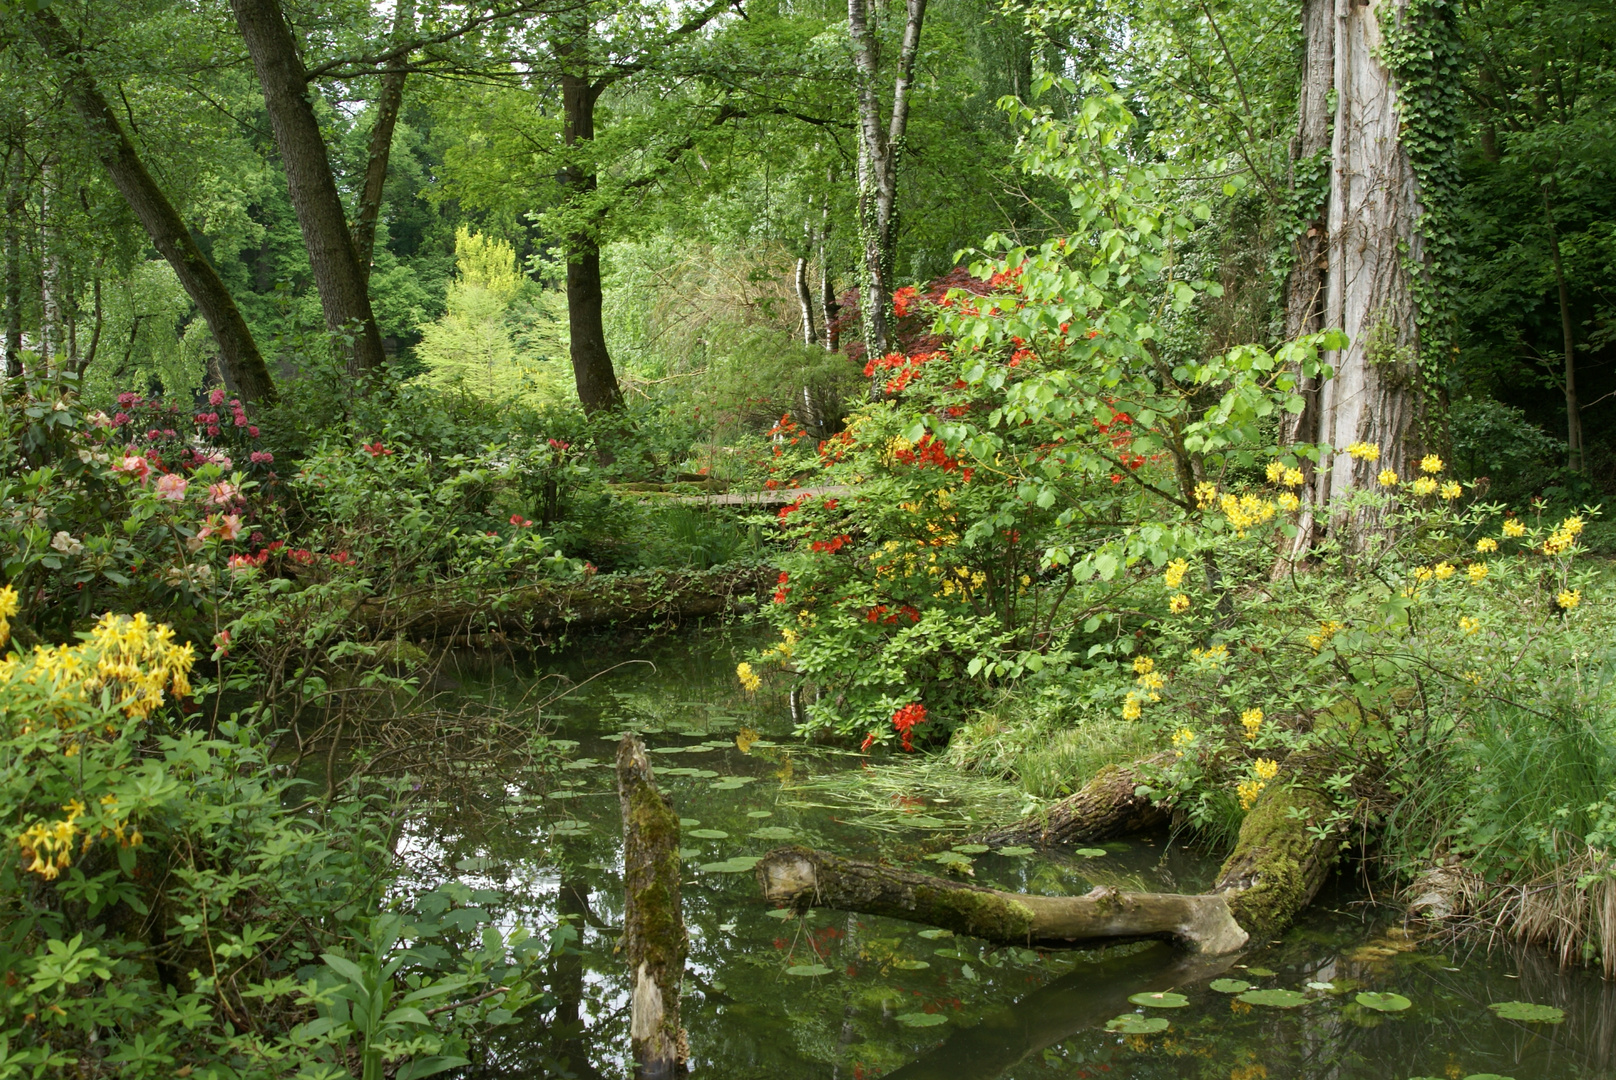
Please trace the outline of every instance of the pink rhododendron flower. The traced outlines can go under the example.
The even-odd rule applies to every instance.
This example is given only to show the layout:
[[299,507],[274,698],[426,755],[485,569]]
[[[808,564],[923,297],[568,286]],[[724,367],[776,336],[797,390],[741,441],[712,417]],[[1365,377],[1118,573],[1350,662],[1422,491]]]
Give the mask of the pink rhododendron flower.
[[240,493],[240,488],[230,482],[222,482],[209,485],[208,503],[218,505],[227,505],[236,499]]
[[216,388],[210,392],[209,399],[209,403],[214,406],[221,405],[225,399],[225,390]]
[[263,452],[255,451],[250,454],[250,461],[254,464],[269,464],[274,462],[274,455],[269,452]]
[[178,474],[170,473],[160,477],[156,485],[156,491],[159,498],[178,502],[184,499],[188,483],[186,478]]
[[241,523],[240,516],[235,514],[211,515],[199,531],[198,538],[205,539],[216,536],[226,542],[234,541],[239,536],[241,529]]
[[150,474],[150,465],[145,457],[138,455],[128,455],[112,466],[114,471],[132,474],[144,484]]
[[248,433],[251,438],[259,438],[259,427],[252,425],[248,425]]

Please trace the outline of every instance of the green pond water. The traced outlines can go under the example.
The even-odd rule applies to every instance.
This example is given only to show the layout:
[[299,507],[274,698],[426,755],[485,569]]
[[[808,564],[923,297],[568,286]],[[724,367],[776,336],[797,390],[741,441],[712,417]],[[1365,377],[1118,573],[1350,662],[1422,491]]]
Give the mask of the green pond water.
[[[1214,879],[1216,858],[1155,837],[1066,851],[978,850],[965,842],[969,833],[1021,811],[1020,796],[909,762],[807,746],[791,738],[785,700],[740,693],[733,669],[752,641],[714,630],[668,638],[591,640],[531,673],[465,679],[464,694],[526,707],[567,687],[570,693],[535,710],[558,743],[564,765],[432,811],[412,824],[401,843],[417,889],[454,883],[470,919],[545,929],[564,916],[581,931],[577,944],[545,971],[555,1007],[504,1028],[494,1048],[498,1077],[627,1077],[627,973],[612,953],[621,919],[620,813],[611,764],[622,731],[642,733],[663,788],[684,820],[684,914],[691,941],[682,1007],[693,1075],[740,1080],[1043,1077],[1398,1080],[1420,1077],[1584,1078],[1616,1076],[1616,989],[1585,970],[1561,971],[1542,951],[1454,942],[1405,930],[1399,910],[1374,904],[1362,889],[1333,885],[1285,938],[1212,963],[1155,942],[1070,951],[996,947],[907,922],[822,910],[791,916],[760,903],[749,861],[788,841],[949,873],[933,856],[963,845],[976,881],[1039,894],[1079,894],[1098,884],[1163,891],[1198,891]],[[1510,1001],[1554,1007],[1560,1023],[1513,1019],[1494,1008]]]

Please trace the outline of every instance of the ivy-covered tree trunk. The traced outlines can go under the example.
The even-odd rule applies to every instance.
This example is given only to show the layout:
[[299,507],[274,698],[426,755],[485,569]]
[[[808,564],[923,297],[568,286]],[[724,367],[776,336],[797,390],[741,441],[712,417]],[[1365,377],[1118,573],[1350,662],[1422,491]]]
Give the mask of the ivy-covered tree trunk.
[[[884,355],[890,347],[890,311],[894,257],[898,168],[905,135],[913,75],[927,0],[906,0],[906,17],[895,78],[891,115],[883,125],[877,81],[880,76],[879,47],[873,17],[876,7],[868,0],[849,0],[849,24],[856,69],[859,144],[858,161],[858,196],[861,314],[865,344],[870,356]],[[872,394],[879,393],[879,377],[872,385]]]
[[307,73],[278,0],[231,0],[236,20],[257,74],[319,296],[328,331],[335,335],[352,335],[350,367],[356,373],[380,369],[387,361],[370,302],[367,274],[361,270],[329,160],[327,149],[311,101]]

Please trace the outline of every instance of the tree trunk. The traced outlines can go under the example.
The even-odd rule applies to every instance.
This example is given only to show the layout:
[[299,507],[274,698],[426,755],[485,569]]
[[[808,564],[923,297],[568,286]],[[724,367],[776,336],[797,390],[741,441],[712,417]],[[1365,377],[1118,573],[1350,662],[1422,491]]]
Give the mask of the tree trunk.
[[[878,41],[870,22],[870,0],[849,0],[849,24],[857,75],[859,147],[858,202],[860,249],[861,318],[866,348],[871,357],[884,355],[890,347],[889,313],[895,248],[895,214],[898,170],[906,129],[911,85],[927,0],[906,0],[906,18],[895,79],[891,115],[883,127],[877,84],[880,73]],[[872,382],[872,396],[880,396],[881,379],[878,374]]]
[[840,331],[833,325],[841,312],[829,259],[828,246],[833,221],[830,212],[830,190],[834,189],[837,179],[836,170],[833,165],[827,171],[828,188],[821,214],[821,226],[818,232],[818,258],[820,269],[820,294],[821,310],[825,332],[823,340],[826,351],[835,353],[840,347]]
[[4,297],[6,309],[6,320],[4,334],[4,363],[0,374],[14,378],[22,375],[22,280],[23,276],[21,234],[21,224],[25,201],[25,188],[22,177],[22,151],[20,145],[12,151],[14,156],[7,180],[4,262]]
[[368,296],[367,278],[358,261],[320,128],[312,105],[306,71],[278,0],[231,0],[236,20],[257,73],[323,310],[328,331],[344,340],[351,338],[350,371],[360,374],[382,368],[387,362]]
[[64,324],[61,300],[62,274],[58,239],[51,219],[56,210],[56,192],[53,187],[55,169],[53,161],[48,156],[41,168],[40,205],[40,287],[41,308],[40,333],[41,344],[40,367],[46,378],[52,377],[58,369],[58,361],[64,351]]
[[[1354,490],[1372,487],[1378,471],[1389,468],[1405,478],[1419,457],[1425,398],[1413,286],[1402,252],[1417,267],[1425,262],[1417,184],[1408,154],[1400,141],[1401,118],[1396,80],[1379,56],[1383,41],[1380,17],[1397,18],[1406,0],[1372,0],[1368,3],[1339,4],[1334,16],[1333,73],[1336,108],[1333,121],[1324,325],[1342,329],[1351,341],[1346,349],[1327,357],[1336,374],[1321,387],[1316,441],[1330,445],[1332,453],[1321,461],[1311,490],[1312,504],[1321,508]],[[1379,446],[1379,461],[1351,459],[1345,448],[1356,441]]]
[[1018,894],[877,865],[801,847],[787,847],[770,852],[755,868],[765,901],[802,907],[823,906],[922,922],[997,943],[1062,945],[1108,938],[1171,937],[1195,951],[1218,956],[1241,948],[1248,936],[1232,919],[1228,900],[1220,895],[1128,893],[1101,886],[1082,897],[1052,897]]
[[1153,828],[1166,822],[1169,814],[1165,808],[1136,793],[1150,769],[1163,767],[1171,761],[1171,754],[1165,754],[1126,766],[1108,766],[1102,769],[1080,790],[1044,812],[1029,817],[1018,823],[989,833],[981,838],[982,842],[997,844],[1032,842],[1045,845],[1068,844],[1108,839]]
[[1584,469],[1582,428],[1576,383],[1575,338],[1569,290],[1563,267],[1561,249],[1550,199],[1549,186],[1545,185],[1542,190],[1544,210],[1558,295],[1564,363],[1564,377],[1563,384],[1566,406],[1568,441],[1568,469],[1579,474]]
[[642,743],[632,735],[624,735],[615,758],[624,827],[624,870],[625,904],[623,933],[619,948],[632,975],[630,1036],[637,1077],[654,1080],[683,1075],[687,1048],[679,1017],[679,995],[688,944],[680,906],[680,827],[677,815],[654,785],[650,764]]
[[250,407],[274,403],[277,391],[249,329],[227,288],[201,251],[176,210],[153,179],[107,103],[78,58],[77,49],[53,12],[43,9],[35,14],[34,34],[47,54],[65,66],[67,95],[91,134],[98,157],[160,254],[168,261],[186,292],[205,318],[220,354],[220,368],[232,393]]
[[804,344],[808,346],[817,345],[818,339],[814,319],[814,312],[812,292],[808,280],[808,258],[800,257],[796,260],[795,277],[795,286],[799,303]]
[[[382,74],[375,116],[369,142],[366,170],[357,215],[351,232],[356,261],[368,284],[373,258],[376,232],[388,169],[392,139],[402,102],[407,72],[407,56],[399,55]],[[414,0],[396,0],[391,39],[395,47],[402,45],[414,30]]]

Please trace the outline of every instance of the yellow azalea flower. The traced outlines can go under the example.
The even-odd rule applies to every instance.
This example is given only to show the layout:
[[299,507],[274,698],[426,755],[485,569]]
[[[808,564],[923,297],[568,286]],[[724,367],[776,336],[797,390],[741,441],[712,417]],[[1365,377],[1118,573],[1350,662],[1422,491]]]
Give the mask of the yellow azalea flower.
[[1265,786],[1262,782],[1250,780],[1241,780],[1237,786],[1237,793],[1242,810],[1250,810]]
[[1229,657],[1226,644],[1219,643],[1208,647],[1204,650],[1198,647],[1192,649],[1192,656],[1198,661],[1210,666],[1215,667]]
[[1133,661],[1132,666],[1134,671],[1138,674],[1143,675],[1148,674],[1154,671],[1155,665],[1153,658],[1141,655],[1136,657]]
[[1452,577],[1456,573],[1456,568],[1450,563],[1445,561],[1436,565],[1433,570],[1434,576],[1439,580],[1446,580]]
[[1172,597],[1169,602],[1170,611],[1175,614],[1182,613],[1190,608],[1190,599],[1185,594],[1177,594]]
[[1557,602],[1561,609],[1568,611],[1577,607],[1581,601],[1581,591],[1577,590],[1562,590],[1557,597]]
[[17,614],[19,607],[19,596],[14,587],[8,585],[0,588],[0,619],[9,618]]
[[1422,497],[1434,494],[1438,489],[1437,481],[1429,476],[1419,478],[1412,482],[1411,489],[1414,495]]
[[1300,499],[1294,493],[1286,491],[1280,494],[1277,498],[1277,503],[1281,510],[1288,513],[1295,513],[1300,507]]
[[1463,493],[1462,485],[1456,481],[1450,480],[1442,484],[1440,491],[1441,497],[1446,500],[1451,500],[1459,498]]
[[1472,563],[1467,568],[1467,573],[1472,584],[1479,584],[1485,580],[1489,572],[1489,568],[1486,564],[1480,563]]
[[1353,459],[1374,462],[1378,460],[1380,453],[1379,445],[1363,442],[1357,442],[1347,446],[1347,452]]
[[1462,616],[1459,620],[1459,629],[1464,633],[1468,635],[1477,633],[1480,628],[1480,621],[1470,616]]
[[1164,685],[1164,678],[1160,673],[1151,672],[1138,676],[1136,681],[1139,685],[1148,695],[1150,701],[1154,702],[1161,700],[1158,692]]
[[1278,764],[1275,760],[1266,758],[1259,758],[1255,764],[1255,772],[1260,779],[1266,782],[1274,779],[1278,773]]
[[1510,518],[1503,521],[1502,532],[1505,537],[1517,538],[1523,536],[1526,531],[1524,523],[1514,518]]
[[1124,700],[1122,708],[1122,717],[1126,720],[1136,720],[1140,718],[1142,711],[1141,699],[1130,691]]
[[1558,556],[1570,550],[1575,544],[1575,536],[1569,533],[1557,530],[1544,540],[1541,551],[1547,556]]
[[1205,510],[1214,504],[1218,494],[1216,484],[1204,481],[1194,485],[1194,496],[1198,507]]
[[1180,558],[1172,561],[1168,564],[1163,576],[1167,588],[1172,589],[1178,588],[1188,568],[1187,560]]
[[1498,551],[1498,545],[1495,539],[1489,537],[1480,539],[1476,542],[1475,549],[1479,554],[1492,553]]
[[1579,517],[1571,517],[1562,521],[1556,530],[1573,536],[1580,534],[1583,530],[1585,522]]
[[1429,454],[1422,458],[1420,465],[1422,470],[1427,473],[1432,474],[1438,473],[1442,471],[1444,467],[1444,463],[1440,457],[1434,454]]
[[761,677],[756,674],[749,663],[743,662],[737,665],[736,671],[738,679],[746,692],[751,693],[756,692],[762,685]]
[[1278,483],[1285,472],[1285,466],[1279,460],[1272,460],[1267,464],[1265,472],[1266,478],[1270,483]]
[[1415,569],[1414,576],[1417,582],[1424,582],[1429,580],[1433,577],[1434,573],[1433,569],[1428,567],[1420,567]]
[[1466,681],[1478,686],[1482,685],[1483,679],[1480,673],[1474,670],[1469,670],[1461,674],[1462,678]]
[[1262,708],[1252,708],[1243,711],[1240,717],[1240,721],[1244,728],[1246,738],[1253,739],[1257,736],[1264,720],[1264,714]]
[[1320,624],[1319,630],[1308,636],[1308,642],[1315,652],[1320,651],[1330,638],[1344,628],[1344,624],[1334,620],[1326,620]]
[[1172,737],[1172,744],[1178,756],[1182,756],[1187,748],[1195,742],[1196,733],[1188,727],[1177,730]]
[[1397,473],[1390,469],[1384,469],[1378,475],[1377,479],[1379,484],[1384,487],[1394,487],[1398,485],[1399,481]]
[[1282,482],[1286,487],[1296,487],[1301,485],[1304,481],[1304,475],[1300,469],[1294,468],[1290,468],[1285,471]]

